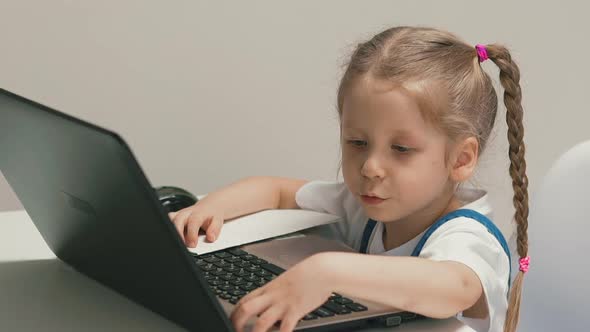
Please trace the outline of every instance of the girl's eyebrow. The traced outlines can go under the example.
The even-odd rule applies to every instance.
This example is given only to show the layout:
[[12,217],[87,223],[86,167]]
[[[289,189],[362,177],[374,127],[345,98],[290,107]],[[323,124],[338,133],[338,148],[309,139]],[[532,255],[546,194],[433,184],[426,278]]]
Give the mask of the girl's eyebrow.
[[[390,133],[391,137],[392,138],[401,144],[406,144],[413,145],[420,144],[423,142],[423,138],[408,130],[404,129],[400,129],[394,131]],[[354,128],[348,127],[343,129],[343,133],[347,133],[350,131],[356,133],[362,133],[366,132],[359,128]]]
[[[411,131],[404,129],[399,129],[391,132],[394,136],[402,138],[414,138],[415,136]],[[366,132],[362,129],[360,128],[346,127],[342,127],[343,131],[353,131],[362,132],[360,133]]]
[[349,127],[343,127],[342,130],[345,131],[345,130],[348,131],[362,131],[361,129]]

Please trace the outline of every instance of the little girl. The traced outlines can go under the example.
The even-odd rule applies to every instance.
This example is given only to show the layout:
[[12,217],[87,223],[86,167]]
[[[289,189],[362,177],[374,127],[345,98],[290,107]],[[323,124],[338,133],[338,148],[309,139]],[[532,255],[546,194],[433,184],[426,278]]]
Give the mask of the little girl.
[[[341,215],[344,220],[332,226],[336,234],[359,254],[327,252],[309,257],[264,286],[249,293],[238,302],[231,318],[237,331],[242,331],[247,320],[258,315],[253,332],[265,331],[280,321],[280,331],[291,331],[301,318],[324,303],[334,292],[381,303],[434,318],[456,317],[478,331],[515,331],[518,321],[522,278],[528,267],[527,246],[528,184],[525,172],[521,97],[519,70],[506,48],[496,44],[470,46],[448,32],[428,28],[396,27],[384,31],[357,46],[340,83],[338,94],[343,182],[308,181],[275,177],[250,177],[211,193],[193,206],[169,215],[187,246],[195,247],[199,229],[204,229],[210,242],[218,237],[224,220],[266,209],[286,209],[301,208]],[[521,270],[511,286],[509,253],[504,238],[490,220],[491,210],[485,191],[458,187],[470,178],[492,130],[497,110],[497,97],[490,78],[479,65],[488,58],[499,67],[507,112],[510,170],[513,186]]]

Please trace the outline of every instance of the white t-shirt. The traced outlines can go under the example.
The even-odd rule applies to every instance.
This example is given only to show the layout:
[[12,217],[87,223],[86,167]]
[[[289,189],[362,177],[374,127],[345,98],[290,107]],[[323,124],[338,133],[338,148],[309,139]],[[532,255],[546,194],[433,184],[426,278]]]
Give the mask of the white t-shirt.
[[[507,306],[509,267],[508,258],[499,242],[481,223],[466,217],[456,217],[439,227],[424,244],[420,257],[439,261],[447,260],[460,262],[471,268],[478,276],[482,284],[486,299],[489,314],[486,319],[464,318],[460,312],[456,317],[478,332],[502,332]],[[363,232],[368,219],[360,203],[343,182],[311,181],[302,186],[295,195],[296,202],[300,208],[342,216],[342,221],[310,230],[306,233],[314,233],[339,240],[359,252]],[[383,222],[377,222],[368,243],[368,253],[393,256],[410,256],[424,232],[398,247],[385,252],[382,240]],[[462,188],[457,191],[457,196],[462,203],[462,208],[475,210],[491,219],[492,210],[485,191],[474,189]]]

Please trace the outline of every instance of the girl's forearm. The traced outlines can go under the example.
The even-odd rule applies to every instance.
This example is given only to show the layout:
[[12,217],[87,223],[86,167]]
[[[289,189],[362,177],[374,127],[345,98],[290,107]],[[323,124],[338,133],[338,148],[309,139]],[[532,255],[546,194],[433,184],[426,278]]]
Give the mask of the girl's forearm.
[[448,318],[472,306],[478,300],[482,293],[482,288],[478,277],[471,269],[461,263],[449,261],[434,261],[422,258],[410,257],[364,255],[353,253],[327,252],[311,257],[320,272],[328,275],[332,283],[333,291],[355,297],[387,305],[401,310],[408,311],[435,318]]
[[214,205],[222,212],[225,220],[229,220],[237,217],[267,209],[276,209],[279,207],[280,193],[280,189],[275,178],[267,176],[253,176],[244,178],[216,190],[206,195],[201,201]]

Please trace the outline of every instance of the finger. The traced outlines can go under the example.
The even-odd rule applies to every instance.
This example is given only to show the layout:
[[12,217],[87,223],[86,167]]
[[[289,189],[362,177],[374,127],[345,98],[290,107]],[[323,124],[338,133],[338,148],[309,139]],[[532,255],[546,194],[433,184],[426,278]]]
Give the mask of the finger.
[[198,241],[199,229],[201,228],[203,221],[201,217],[196,214],[192,214],[187,218],[186,233],[186,242],[189,247],[194,247],[197,245]]
[[283,319],[281,320],[280,327],[280,332],[289,332],[293,331],[300,318],[296,315],[292,313],[287,312],[287,314],[283,315]]
[[271,328],[275,323],[281,319],[286,310],[284,306],[278,303],[272,305],[257,319],[252,332],[265,332]]
[[266,289],[266,286],[262,286],[264,287],[260,287],[250,292],[240,299],[236,305],[234,310],[236,309],[244,303],[254,298],[262,295]]
[[186,220],[191,213],[191,211],[189,210],[184,210],[180,212],[179,212],[174,219],[173,222],[179,234],[183,241],[184,242],[185,242],[184,231]]
[[177,212],[169,212],[168,215],[171,221],[172,221],[177,214]]
[[235,328],[237,332],[242,332],[245,325],[248,320],[252,317],[266,310],[270,306],[271,302],[271,297],[267,295],[263,295],[261,296],[255,297],[250,300],[244,302],[240,301],[242,303],[235,307],[230,317],[233,323]]
[[203,227],[206,231],[208,241],[213,242],[218,238],[223,224],[223,220],[222,218],[218,216],[214,216],[206,227],[205,226]]

